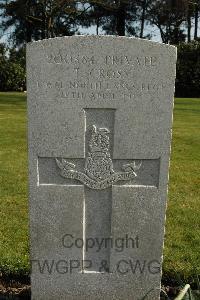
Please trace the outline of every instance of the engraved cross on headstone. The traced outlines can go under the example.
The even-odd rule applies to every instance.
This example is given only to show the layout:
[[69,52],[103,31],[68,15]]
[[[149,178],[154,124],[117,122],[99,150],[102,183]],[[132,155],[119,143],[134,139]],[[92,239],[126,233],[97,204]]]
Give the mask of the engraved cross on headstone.
[[[154,175],[159,173],[159,159],[146,159],[142,160],[126,159],[113,159],[114,131],[115,109],[85,109],[85,158],[76,159],[72,158],[54,158],[53,160],[56,167],[56,172],[71,185],[76,185],[81,183],[84,187],[83,224],[83,241],[87,238],[98,239],[109,239],[112,234],[111,224],[112,212],[112,189],[115,185],[130,186],[139,185],[158,186],[158,176]],[[103,261],[106,262],[107,268],[103,270],[109,272],[110,258],[110,248],[107,244],[106,247],[102,247],[98,253],[96,247],[92,247],[87,250],[83,247],[83,260],[89,260],[92,264],[90,271],[99,272]],[[48,163],[52,164],[52,158],[51,163],[45,158],[39,157],[39,181],[41,181],[45,167]],[[139,172],[143,179],[137,180]],[[46,182],[44,179],[42,185]]]

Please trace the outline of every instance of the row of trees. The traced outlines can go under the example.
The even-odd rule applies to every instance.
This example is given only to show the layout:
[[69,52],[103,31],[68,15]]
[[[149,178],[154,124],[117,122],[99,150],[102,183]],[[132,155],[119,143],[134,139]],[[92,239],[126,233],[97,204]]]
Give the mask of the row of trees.
[[[1,16],[0,27],[5,35],[10,28],[14,33],[8,37],[18,46],[30,41],[58,36],[71,35],[78,33],[81,27],[89,28],[92,25],[96,27],[96,33],[103,32],[107,34],[134,36],[142,38],[152,38],[147,34],[145,29],[155,25],[159,30],[162,41],[165,43],[177,44],[186,40],[189,42],[193,39],[198,40],[198,28],[200,5],[200,0],[114,0],[96,0],[86,1],[64,0],[0,0],[0,14]],[[192,22],[195,24],[192,29]]]
[[9,49],[4,45],[0,43],[0,90],[20,90],[25,89],[25,54],[24,45],[28,42],[41,39],[67,35],[78,34],[81,28],[90,28],[92,25],[96,30],[96,34],[102,33],[115,35],[128,36],[134,36],[142,38],[152,38],[147,32],[148,28],[156,27],[159,31],[163,42],[178,45],[178,56],[177,71],[176,96],[200,96],[200,41],[198,38],[198,26],[200,11],[200,0],[94,0],[86,1],[64,0],[0,0],[0,21],[1,35],[6,34],[10,31],[13,33],[8,36],[13,48]]

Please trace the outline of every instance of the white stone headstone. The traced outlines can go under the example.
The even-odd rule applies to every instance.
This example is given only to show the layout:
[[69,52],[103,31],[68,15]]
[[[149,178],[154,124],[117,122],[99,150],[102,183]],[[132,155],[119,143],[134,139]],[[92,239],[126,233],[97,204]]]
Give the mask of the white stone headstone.
[[75,36],[45,40],[28,44],[27,49],[28,118],[29,126],[29,170],[30,192],[30,218],[32,278],[32,300],[81,300],[116,299],[125,300],[159,299],[167,190],[175,74],[176,52],[175,47],[135,38],[104,36]]

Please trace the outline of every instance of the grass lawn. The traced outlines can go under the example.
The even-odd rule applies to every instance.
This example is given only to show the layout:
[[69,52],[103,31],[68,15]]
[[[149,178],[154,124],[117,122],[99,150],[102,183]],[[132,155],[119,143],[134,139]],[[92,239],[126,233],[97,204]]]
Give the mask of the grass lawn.
[[29,250],[28,239],[28,221],[27,184],[27,151],[26,128],[26,99],[24,95],[19,93],[0,93],[0,188],[0,199],[1,203],[0,208],[0,272],[13,273],[17,274],[22,273],[29,272],[29,265],[28,263],[29,257],[28,248]]
[[[198,193],[198,189],[200,182],[200,99],[182,99],[175,100],[172,153],[170,172],[169,197],[167,215],[163,274],[171,276],[178,273],[187,278],[196,272],[200,274],[200,201]],[[0,93],[0,172],[1,184],[0,195],[1,201],[0,210],[0,273],[25,274],[29,274],[28,216],[27,193],[27,161],[26,118],[26,95],[19,93]]]

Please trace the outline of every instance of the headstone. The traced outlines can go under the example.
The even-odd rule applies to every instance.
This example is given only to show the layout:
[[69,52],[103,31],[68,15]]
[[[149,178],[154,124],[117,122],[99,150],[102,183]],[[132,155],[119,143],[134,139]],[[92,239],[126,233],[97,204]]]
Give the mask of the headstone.
[[164,231],[171,133],[176,55],[175,47],[135,38],[104,36],[76,36],[45,40],[28,44],[27,53],[29,144],[30,216],[32,278],[32,300],[51,300],[116,299],[125,300],[159,299]]

